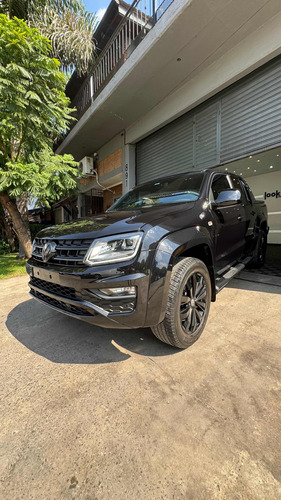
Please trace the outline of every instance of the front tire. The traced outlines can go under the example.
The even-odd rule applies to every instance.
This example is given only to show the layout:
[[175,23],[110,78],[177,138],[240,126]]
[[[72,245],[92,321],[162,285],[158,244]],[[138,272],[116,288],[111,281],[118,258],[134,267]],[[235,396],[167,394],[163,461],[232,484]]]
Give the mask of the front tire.
[[170,285],[169,289],[166,314],[164,320],[159,324],[151,328],[154,335],[160,340],[175,347],[183,349],[188,347],[194,343],[201,335],[205,327],[209,313],[211,298],[211,282],[208,270],[204,263],[198,259],[192,257],[188,257],[181,260],[175,265],[172,272]]

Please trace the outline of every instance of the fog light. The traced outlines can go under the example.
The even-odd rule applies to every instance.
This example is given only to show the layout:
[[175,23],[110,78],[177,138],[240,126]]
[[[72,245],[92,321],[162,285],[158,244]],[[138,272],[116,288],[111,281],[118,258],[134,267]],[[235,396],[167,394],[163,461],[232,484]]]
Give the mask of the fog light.
[[136,294],[136,287],[132,286],[134,287],[126,287],[110,288],[100,289],[101,292],[106,295],[111,296],[135,296]]

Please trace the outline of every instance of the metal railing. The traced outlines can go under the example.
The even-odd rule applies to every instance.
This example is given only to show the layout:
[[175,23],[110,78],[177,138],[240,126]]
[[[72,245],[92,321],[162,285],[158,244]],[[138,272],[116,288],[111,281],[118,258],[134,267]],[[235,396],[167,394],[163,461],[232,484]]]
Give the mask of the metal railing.
[[121,66],[129,58],[131,54],[147,34],[161,17],[173,0],[165,0],[160,3],[160,0],[135,0],[130,6],[119,25],[93,66],[72,102],[71,106],[76,108],[75,117],[79,120],[92,103],[92,102],[103,89]]

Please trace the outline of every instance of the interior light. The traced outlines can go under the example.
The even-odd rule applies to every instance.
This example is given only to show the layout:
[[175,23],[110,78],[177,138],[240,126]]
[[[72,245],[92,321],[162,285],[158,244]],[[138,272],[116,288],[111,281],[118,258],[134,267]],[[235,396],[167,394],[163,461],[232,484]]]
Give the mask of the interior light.
[[242,173],[240,172],[241,177],[242,175]]
[[247,167],[248,171],[250,168],[251,167]]
[[256,172],[256,170],[253,171]]
[[227,169],[229,168],[225,168],[225,171],[229,170]]
[[273,169],[273,166],[272,165],[268,168]]
[[275,155],[278,157],[281,155],[277,154]]
[[236,173],[235,169],[233,172]]
[[258,162],[260,162],[259,158],[257,161]]
[[250,155],[249,158],[252,158],[252,155]]

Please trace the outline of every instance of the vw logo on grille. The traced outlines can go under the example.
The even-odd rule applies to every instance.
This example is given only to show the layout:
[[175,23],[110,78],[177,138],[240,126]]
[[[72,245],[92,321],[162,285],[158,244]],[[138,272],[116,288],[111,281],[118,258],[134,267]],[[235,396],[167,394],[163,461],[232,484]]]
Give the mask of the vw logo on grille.
[[50,258],[56,254],[56,246],[55,242],[49,242],[45,243],[42,249],[42,258],[44,262],[47,262]]

